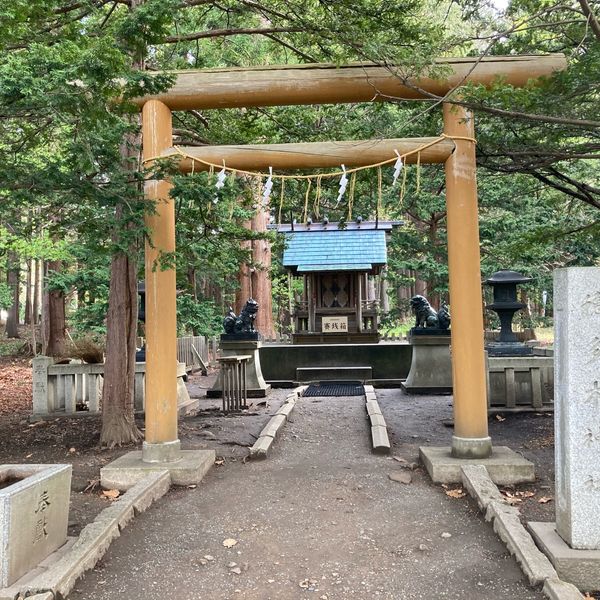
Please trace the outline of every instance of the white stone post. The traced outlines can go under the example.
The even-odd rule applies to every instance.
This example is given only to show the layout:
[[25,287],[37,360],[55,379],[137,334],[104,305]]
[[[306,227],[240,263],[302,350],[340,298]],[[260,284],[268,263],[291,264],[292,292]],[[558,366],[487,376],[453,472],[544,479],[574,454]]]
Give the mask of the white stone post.
[[557,532],[572,549],[600,549],[600,267],[561,268],[554,272],[555,383],[555,413],[556,525]]
[[33,380],[33,415],[43,415],[48,414],[54,410],[54,392],[53,387],[49,384],[48,369],[54,362],[54,358],[40,355],[33,358],[32,362]]

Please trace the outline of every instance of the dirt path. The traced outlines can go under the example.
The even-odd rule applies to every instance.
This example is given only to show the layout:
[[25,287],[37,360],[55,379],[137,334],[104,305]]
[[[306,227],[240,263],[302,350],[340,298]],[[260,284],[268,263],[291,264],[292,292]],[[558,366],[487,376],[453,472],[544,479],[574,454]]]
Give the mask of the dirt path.
[[[139,517],[111,547],[104,560],[78,584],[70,597],[74,600],[98,600],[120,598],[155,600],[166,598],[267,600],[271,599],[390,599],[458,598],[531,599],[543,597],[526,585],[519,569],[470,501],[448,498],[441,487],[432,485],[422,470],[413,471],[413,483],[406,485],[390,481],[387,474],[402,468],[396,460],[370,454],[368,431],[362,398],[301,399],[293,417],[268,461],[242,464],[238,461],[213,470],[196,490],[175,489],[148,512]],[[227,537],[238,541],[231,549],[222,545]]]

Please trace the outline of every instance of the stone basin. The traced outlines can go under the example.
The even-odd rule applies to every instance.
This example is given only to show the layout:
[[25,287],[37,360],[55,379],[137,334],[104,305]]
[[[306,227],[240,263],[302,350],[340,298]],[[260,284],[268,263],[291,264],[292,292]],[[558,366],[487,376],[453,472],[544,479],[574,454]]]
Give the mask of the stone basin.
[[36,566],[67,541],[67,533],[72,465],[42,464],[6,464],[0,466],[0,588],[8,587]]

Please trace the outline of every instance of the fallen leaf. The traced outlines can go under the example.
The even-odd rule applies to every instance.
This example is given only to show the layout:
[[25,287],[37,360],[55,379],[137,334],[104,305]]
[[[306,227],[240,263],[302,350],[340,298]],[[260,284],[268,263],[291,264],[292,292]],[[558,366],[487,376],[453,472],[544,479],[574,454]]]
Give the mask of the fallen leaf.
[[197,484],[190,484],[186,487],[189,489],[195,489],[197,488]]
[[100,479],[94,479],[92,480],[88,480],[88,484],[84,490],[83,491],[84,493],[89,491],[93,491],[96,487],[100,485]]
[[545,496],[538,499],[538,503],[545,504],[553,500],[553,498],[551,497],[545,497]]
[[406,463],[409,462],[405,459],[401,457],[397,456],[393,456],[392,458],[397,461],[401,463]]
[[508,503],[509,504],[514,506],[519,504],[522,503],[522,499],[513,497],[512,498],[508,498],[506,499]]
[[523,498],[527,498],[535,496],[535,492],[527,490],[523,490],[525,491],[519,491],[515,492],[515,496],[518,496]]
[[494,417],[500,422],[507,420],[502,415],[498,414]]
[[227,548],[230,548],[236,545],[237,545],[238,541],[236,539],[230,538],[226,538],[222,543],[223,546]]
[[214,463],[215,465],[220,466],[224,464],[224,459],[216,459]]
[[70,453],[72,454],[76,452],[76,448],[75,447],[71,447],[69,450],[69,454]]
[[504,496],[509,505],[514,505],[522,503],[522,498],[516,497],[515,494],[509,491],[505,490],[501,490],[501,492]]
[[466,493],[461,489],[463,488],[455,488],[457,489],[447,490],[446,489],[445,494],[450,497],[459,499],[465,497]]
[[102,495],[109,499],[113,500],[119,497],[120,493],[118,489],[113,489],[111,490],[104,490],[102,491]]
[[393,481],[405,484],[410,484],[412,480],[411,472],[402,471],[400,472],[393,472],[388,474],[389,479]]

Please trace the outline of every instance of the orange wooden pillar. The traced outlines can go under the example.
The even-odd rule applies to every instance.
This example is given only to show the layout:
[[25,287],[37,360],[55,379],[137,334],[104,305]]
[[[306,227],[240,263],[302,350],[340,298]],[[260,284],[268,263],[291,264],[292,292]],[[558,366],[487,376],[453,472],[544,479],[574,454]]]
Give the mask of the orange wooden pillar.
[[452,455],[459,458],[484,458],[490,455],[492,447],[488,433],[487,412],[487,402],[481,284],[475,149],[473,116],[467,109],[455,105],[443,104],[444,133],[454,138],[456,150],[445,162],[446,184],[449,281],[452,316],[451,341],[454,400],[454,434],[452,440]]
[[[181,459],[180,444],[178,439],[176,370],[177,366],[176,343],[176,273],[174,268],[160,268],[161,253],[173,254],[175,250],[175,220],[174,203],[169,194],[171,185],[168,181],[148,180],[145,185],[145,194],[148,200],[155,201],[155,211],[145,217],[150,239],[145,245],[146,336],[145,415],[145,438],[142,455],[145,462],[171,462]],[[172,119],[170,110],[162,101],[150,100],[142,108],[143,128],[143,155],[145,160],[160,156],[163,151],[172,145]]]

